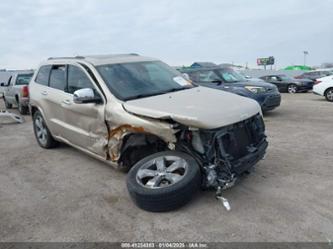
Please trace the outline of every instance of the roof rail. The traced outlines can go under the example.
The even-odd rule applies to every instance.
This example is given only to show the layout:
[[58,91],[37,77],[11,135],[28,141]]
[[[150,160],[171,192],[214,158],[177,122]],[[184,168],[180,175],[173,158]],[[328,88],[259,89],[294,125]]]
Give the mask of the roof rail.
[[85,59],[85,57],[83,56],[76,56],[74,57],[49,57],[48,60],[59,59]]
[[86,58],[103,58],[118,57],[133,56],[139,56],[139,54],[135,53],[124,53],[122,54],[103,54],[91,55],[87,55]]

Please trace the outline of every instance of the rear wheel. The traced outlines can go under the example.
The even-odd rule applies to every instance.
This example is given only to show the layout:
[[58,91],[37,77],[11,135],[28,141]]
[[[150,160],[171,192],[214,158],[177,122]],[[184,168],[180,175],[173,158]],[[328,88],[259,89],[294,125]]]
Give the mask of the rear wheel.
[[20,114],[25,115],[27,115],[29,111],[28,107],[27,106],[23,106],[18,100],[18,109],[20,113]]
[[58,143],[53,138],[49,130],[46,125],[46,124],[42,115],[39,111],[36,111],[33,116],[33,126],[36,139],[38,143],[42,148],[46,148],[47,149],[55,147]]
[[291,85],[288,85],[288,90],[287,88],[288,92],[288,93],[293,94],[297,93],[297,85],[293,84],[289,84]]
[[326,90],[325,93],[325,97],[327,101],[332,102],[333,102],[333,88],[330,88]]
[[195,193],[199,190],[201,181],[201,173],[197,162],[190,156],[184,153],[173,151],[164,151],[149,156],[143,159],[134,165],[128,174],[127,181],[127,187],[130,195],[134,202],[141,208],[148,211],[157,212],[171,211],[184,205],[190,201]]
[[11,109],[12,108],[12,104],[8,103],[4,97],[4,100],[6,109]]

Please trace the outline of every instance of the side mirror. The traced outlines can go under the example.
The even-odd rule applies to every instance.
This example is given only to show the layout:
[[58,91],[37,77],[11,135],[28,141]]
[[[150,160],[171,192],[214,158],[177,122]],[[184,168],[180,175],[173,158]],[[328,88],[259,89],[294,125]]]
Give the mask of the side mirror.
[[100,96],[96,96],[93,90],[94,89],[88,88],[82,88],[84,89],[80,89],[74,92],[73,97],[73,102],[77,104],[91,103],[95,103],[98,104],[102,102],[102,98]]
[[190,81],[191,80],[188,74],[186,73],[182,73],[182,75],[186,80]]
[[1,87],[5,87],[7,85],[3,82],[1,83],[0,84]]

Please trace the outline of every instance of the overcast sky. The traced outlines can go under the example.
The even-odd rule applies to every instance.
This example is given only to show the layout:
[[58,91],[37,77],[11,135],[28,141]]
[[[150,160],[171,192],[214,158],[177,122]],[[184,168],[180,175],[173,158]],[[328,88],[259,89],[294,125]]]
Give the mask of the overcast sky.
[[0,68],[22,69],[27,68],[35,68],[41,60],[51,56],[66,56],[92,54],[128,53],[133,52],[159,58],[172,65],[187,65],[194,61],[233,62],[243,65],[247,62],[255,67],[257,57],[275,56],[278,68],[291,64],[303,64],[303,50],[309,51],[308,61],[311,66],[333,61],[333,0],[205,0],[98,0],[37,0],[33,1],[21,0],[2,0],[0,4]]

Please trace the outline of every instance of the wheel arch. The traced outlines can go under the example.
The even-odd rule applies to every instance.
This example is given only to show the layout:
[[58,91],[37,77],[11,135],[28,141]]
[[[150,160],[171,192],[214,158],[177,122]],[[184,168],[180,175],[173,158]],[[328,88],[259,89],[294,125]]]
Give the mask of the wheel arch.
[[30,111],[32,119],[33,119],[35,113],[38,111],[40,112],[43,118],[45,123],[46,123],[46,125],[52,134],[52,131],[50,130],[49,121],[45,118],[45,114],[43,110],[39,107],[34,105],[30,105],[29,111]]
[[296,92],[298,92],[299,88],[299,86],[297,84],[293,83],[288,83],[287,86],[286,90],[287,90],[288,93],[289,91],[289,87],[291,86],[295,86],[296,88]]
[[330,90],[332,89],[333,91],[333,87],[328,87],[324,92],[324,96],[326,96],[326,93]]
[[[126,134],[123,138],[122,144],[119,151],[120,155],[118,162],[119,166],[123,166],[127,164],[133,165],[136,162],[145,157],[147,153],[153,153],[162,151],[167,149],[167,143],[163,139],[158,136],[151,133],[137,132],[131,132],[133,133]],[[133,152],[137,151],[144,148],[147,149],[144,153],[137,156],[133,155]]]
[[333,90],[333,87],[328,87],[324,92],[324,96],[328,101],[327,95],[326,95],[329,90]]

